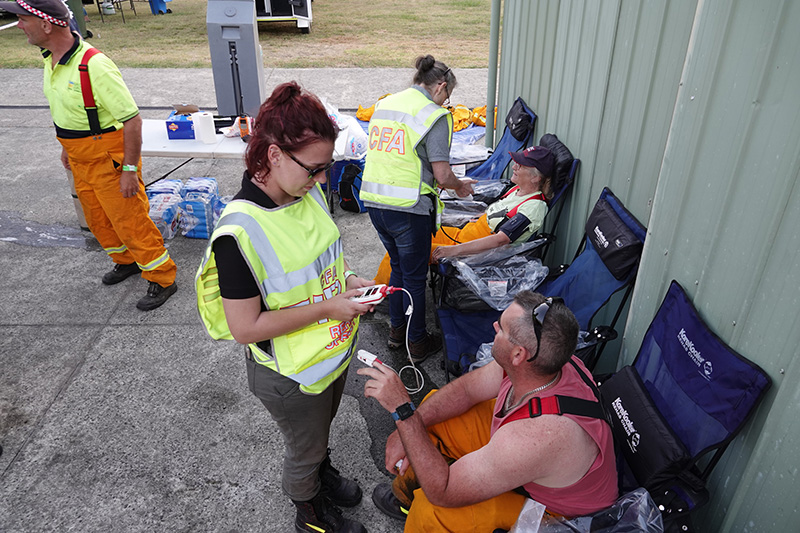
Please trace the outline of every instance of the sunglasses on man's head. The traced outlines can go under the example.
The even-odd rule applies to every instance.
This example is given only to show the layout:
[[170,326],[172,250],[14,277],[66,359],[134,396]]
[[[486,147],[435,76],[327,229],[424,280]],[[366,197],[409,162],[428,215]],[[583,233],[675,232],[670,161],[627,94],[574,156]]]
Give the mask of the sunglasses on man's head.
[[559,297],[548,297],[532,311],[532,318],[537,344],[536,353],[526,361],[531,362],[538,357],[541,341],[541,336],[544,320],[551,306],[555,303],[563,303],[563,299]]

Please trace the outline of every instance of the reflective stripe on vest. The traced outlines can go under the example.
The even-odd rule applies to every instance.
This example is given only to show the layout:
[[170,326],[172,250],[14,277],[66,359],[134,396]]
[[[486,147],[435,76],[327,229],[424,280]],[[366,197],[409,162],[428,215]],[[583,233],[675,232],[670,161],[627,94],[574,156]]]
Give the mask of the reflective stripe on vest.
[[[232,339],[220,296],[213,241],[222,236],[233,236],[258,285],[267,309],[274,310],[317,303],[345,291],[344,264],[340,234],[328,212],[321,190],[317,185],[302,199],[274,209],[266,209],[247,201],[234,200],[226,208],[212,236],[196,278],[198,310],[209,334],[216,339]],[[302,391],[314,394],[321,392],[344,371],[352,354],[359,320],[347,321],[324,319],[296,331],[270,339],[271,354],[261,350],[255,342],[249,345],[255,361],[300,383]]]
[[437,120],[443,116],[447,116],[450,138],[452,142],[452,116],[447,110],[436,104],[415,88],[411,88],[385,98],[378,103],[369,125],[368,138],[368,150],[362,179],[361,200],[387,205],[402,207],[410,207],[417,203],[421,194],[435,193],[435,189],[421,181],[421,161],[416,152],[416,147]]

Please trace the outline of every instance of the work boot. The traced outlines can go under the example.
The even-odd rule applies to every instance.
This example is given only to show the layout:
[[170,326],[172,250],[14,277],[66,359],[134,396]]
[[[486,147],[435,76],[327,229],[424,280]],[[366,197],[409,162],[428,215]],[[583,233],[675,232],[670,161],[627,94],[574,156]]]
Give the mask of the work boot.
[[141,310],[146,311],[152,310],[164,304],[177,290],[177,285],[175,281],[170,285],[166,287],[162,287],[157,283],[153,282],[149,282],[149,287],[146,295],[137,302],[136,307]]
[[387,483],[380,483],[374,489],[372,495],[373,502],[378,509],[387,516],[403,521],[405,521],[409,511],[408,507],[403,506],[395,496],[392,491],[391,485]]
[[392,492],[394,496],[398,501],[400,505],[406,509],[410,508],[412,502],[414,497],[414,491],[421,487],[414,470],[412,466],[410,466],[403,475],[399,475],[394,478],[390,486]]
[[103,275],[102,282],[107,285],[113,285],[121,282],[133,275],[142,272],[136,262],[127,265],[119,264],[115,264],[112,270]]
[[403,325],[397,328],[390,326],[388,342],[388,347],[391,349],[398,349],[405,346],[407,324],[403,324]]
[[321,483],[321,488],[320,493],[331,501],[334,505],[345,507],[353,507],[359,504],[362,498],[362,492],[359,486],[355,481],[342,477],[337,469],[332,466],[330,459],[330,449],[328,449],[326,459],[320,464],[319,475]]
[[412,362],[416,364],[423,362],[431,355],[441,350],[442,348],[442,339],[441,335],[428,333],[426,331],[426,336],[421,340],[417,342],[409,341],[409,348]]
[[293,501],[297,509],[295,528],[297,533],[367,533],[366,529],[360,522],[344,518],[340,509],[327,500],[322,494],[318,494],[312,500],[303,502]]

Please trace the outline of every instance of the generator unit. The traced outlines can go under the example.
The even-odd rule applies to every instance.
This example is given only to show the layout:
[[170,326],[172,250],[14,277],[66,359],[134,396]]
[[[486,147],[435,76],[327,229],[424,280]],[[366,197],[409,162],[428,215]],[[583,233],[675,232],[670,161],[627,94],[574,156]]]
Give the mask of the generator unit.
[[254,0],[256,8],[256,20],[259,22],[282,21],[296,21],[298,27],[302,33],[307,34],[310,32],[312,19],[312,0]]

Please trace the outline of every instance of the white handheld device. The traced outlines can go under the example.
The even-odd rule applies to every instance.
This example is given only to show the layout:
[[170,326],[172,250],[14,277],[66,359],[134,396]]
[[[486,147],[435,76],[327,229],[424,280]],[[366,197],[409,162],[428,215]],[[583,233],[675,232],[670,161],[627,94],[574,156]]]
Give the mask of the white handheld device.
[[392,287],[388,287],[382,284],[360,288],[361,294],[357,296],[350,299],[358,303],[375,305],[381,302],[385,297],[394,292]]
[[377,357],[376,355],[360,348],[357,353],[357,359],[366,365],[372,367],[376,361],[377,362],[383,364]]

